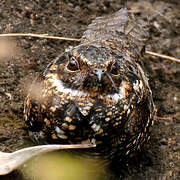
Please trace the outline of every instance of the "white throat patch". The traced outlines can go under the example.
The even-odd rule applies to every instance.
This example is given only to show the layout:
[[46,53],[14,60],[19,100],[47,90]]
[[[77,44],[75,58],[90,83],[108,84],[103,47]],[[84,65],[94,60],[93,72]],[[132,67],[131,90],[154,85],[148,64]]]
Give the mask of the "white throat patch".
[[68,95],[69,94],[72,96],[88,96],[89,94],[85,92],[77,90],[73,90],[69,88],[64,87],[64,86],[61,80],[55,79],[54,80],[54,84],[56,87],[56,88],[58,91]]
[[[74,97],[84,97],[82,96],[86,97],[91,95],[90,94],[83,91],[77,90],[73,90],[69,88],[64,87],[64,86],[61,80],[56,79],[55,78],[53,82],[55,86],[58,91],[67,95],[70,95]],[[103,96],[101,94],[100,99],[102,99],[103,100],[107,98],[107,99],[115,101],[118,101],[124,98],[125,96],[125,90],[123,86],[121,86],[120,89],[119,93],[111,94],[107,94],[109,95]]]

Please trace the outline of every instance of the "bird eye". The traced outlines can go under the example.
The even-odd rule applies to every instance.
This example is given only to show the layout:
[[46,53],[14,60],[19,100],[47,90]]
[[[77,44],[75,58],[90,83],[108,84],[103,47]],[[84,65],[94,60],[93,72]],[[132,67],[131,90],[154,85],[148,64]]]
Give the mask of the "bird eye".
[[79,64],[77,60],[73,57],[74,58],[71,58],[67,65],[67,69],[71,71],[75,71],[79,70]]
[[110,73],[114,75],[118,75],[119,73],[118,69],[117,64],[113,63],[110,70]]

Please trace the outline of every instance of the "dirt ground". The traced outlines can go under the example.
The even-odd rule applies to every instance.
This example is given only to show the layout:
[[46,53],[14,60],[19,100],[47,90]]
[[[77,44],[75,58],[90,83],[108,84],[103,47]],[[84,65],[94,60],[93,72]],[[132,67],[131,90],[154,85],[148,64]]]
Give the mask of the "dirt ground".
[[[121,178],[129,180],[137,179],[166,180],[180,179],[180,64],[155,57],[146,54],[144,59],[145,69],[149,76],[150,85],[152,89],[154,101],[157,111],[157,116],[150,141],[145,146],[141,155],[135,164],[130,164]],[[35,76],[45,68],[49,62],[62,53],[69,46],[73,46],[78,44],[77,42],[63,41],[48,39],[26,38],[19,37],[17,38],[0,39],[0,150],[9,152],[24,147],[30,146],[31,144],[28,139],[23,118],[23,101]],[[116,0],[55,0],[0,0],[0,33],[10,33],[12,32],[49,34],[57,36],[80,38],[89,23],[97,16],[113,13],[124,6],[124,1]],[[150,38],[147,46],[147,50],[164,54],[180,58],[180,2],[176,0],[128,0],[126,6],[136,14],[149,22],[150,32]],[[1,177],[3,179],[20,179],[17,171],[7,176]],[[5,49],[3,43],[7,44]]]

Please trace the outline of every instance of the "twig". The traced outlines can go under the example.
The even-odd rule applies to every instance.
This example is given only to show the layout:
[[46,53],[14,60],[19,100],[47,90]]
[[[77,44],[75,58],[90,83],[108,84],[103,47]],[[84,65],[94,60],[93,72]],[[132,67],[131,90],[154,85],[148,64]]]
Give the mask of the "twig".
[[169,60],[174,61],[180,63],[180,59],[173,57],[161,54],[152,52],[150,51],[146,51],[145,53],[150,55],[158,57]]
[[[6,34],[0,34],[0,37],[15,37],[19,36],[28,37],[46,38],[60,40],[74,41],[78,42],[82,41],[80,39],[72,38],[61,37],[53,36],[46,34],[41,34],[25,33],[10,33]],[[162,58],[176,62],[180,63],[180,59],[173,57],[157,53],[152,52],[150,51],[146,51],[145,53],[150,55]]]
[[173,120],[173,118],[176,118],[179,114],[177,112],[177,114],[170,116],[166,117],[154,116],[154,119],[157,120]]
[[178,111],[177,113],[170,116],[165,117],[161,117],[157,115],[158,110],[155,106],[154,114],[155,112],[154,117],[154,119],[157,120],[174,120],[172,119],[178,117],[180,113]]
[[73,38],[59,37],[55,36],[51,36],[47,34],[39,34],[25,33],[9,33],[7,34],[0,34],[0,37],[18,37],[16,36],[30,37],[45,38],[54,39],[61,40],[74,41],[78,41],[79,43],[80,39]]

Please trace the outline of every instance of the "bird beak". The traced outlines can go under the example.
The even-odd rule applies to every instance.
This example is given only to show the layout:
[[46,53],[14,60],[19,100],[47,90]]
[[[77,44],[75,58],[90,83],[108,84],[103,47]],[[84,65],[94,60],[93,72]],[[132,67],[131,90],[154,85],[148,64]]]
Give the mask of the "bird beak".
[[96,75],[99,81],[101,81],[102,75],[104,74],[104,70],[96,68],[97,69],[95,69],[91,72],[94,72],[92,73]]

